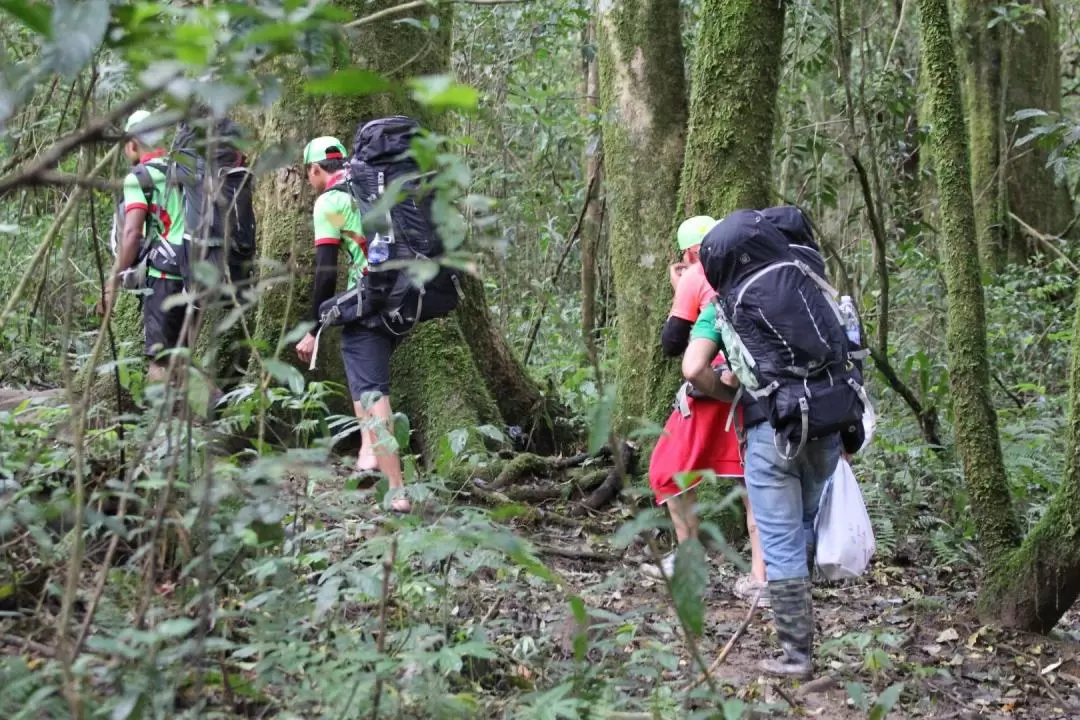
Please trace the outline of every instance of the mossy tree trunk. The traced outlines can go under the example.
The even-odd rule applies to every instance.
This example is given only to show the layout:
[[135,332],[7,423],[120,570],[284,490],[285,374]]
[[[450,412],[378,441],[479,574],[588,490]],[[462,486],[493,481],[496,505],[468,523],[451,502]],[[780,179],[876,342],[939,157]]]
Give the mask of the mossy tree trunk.
[[989,575],[981,591],[980,609],[984,615],[1004,625],[1029,631],[1049,632],[1080,595],[1080,286],[1079,284],[1073,330],[1066,474],[1046,513],[1019,548],[989,568]]
[[953,42],[946,0],[919,0],[920,36],[929,94],[930,143],[940,200],[940,253],[945,276],[948,306],[946,321],[950,385],[956,423],[956,445],[962,460],[971,506],[980,535],[980,546],[990,567],[1017,545],[1020,531],[1013,511],[989,387],[984,299],[978,259],[971,177],[967,160],[967,140]]
[[785,4],[750,0],[702,0],[700,28],[695,46],[691,84],[690,119],[680,193],[680,216],[706,214],[719,218],[738,208],[763,208],[772,204],[772,150],[785,21]]
[[[408,413],[422,450],[432,450],[446,431],[500,421],[498,410],[475,365],[455,316],[421,325],[396,352],[392,366],[391,400],[396,410]],[[314,254],[310,211],[315,197],[300,173],[292,167],[260,179],[256,199],[264,267],[281,266],[289,271],[289,281],[268,288],[259,301],[254,333],[266,352],[273,355],[285,336],[309,313]],[[311,98],[302,92],[303,72],[298,67],[281,73],[287,79],[280,100],[266,116],[262,137],[301,146],[317,135],[335,135],[349,147],[361,119],[393,114],[418,112],[402,96],[389,93],[366,97]],[[445,15],[438,31],[430,32],[400,21],[380,21],[360,26],[352,37],[352,59],[358,66],[393,74],[393,79],[448,71],[450,56],[449,17]],[[323,333],[319,350],[319,367],[311,378],[346,383],[340,353],[340,332],[333,327]],[[368,3],[357,0],[337,3],[359,17],[396,5],[389,0]],[[297,362],[290,342],[279,349],[282,360]],[[351,413],[350,405],[344,400],[333,409]]]
[[964,91],[970,140],[971,175],[980,258],[984,271],[998,273],[1008,261],[1023,262],[1030,256],[1032,245],[1010,213],[1045,233],[1061,232],[1071,218],[1072,204],[1067,187],[1056,182],[1053,171],[1046,167],[1047,151],[1030,146],[1015,147],[1015,142],[1030,129],[1030,121],[1017,124],[1008,121],[1017,111],[1032,108],[1053,112],[1061,110],[1060,61],[1057,39],[1057,11],[1049,0],[1027,0],[1019,5],[1044,12],[1042,16],[1026,11],[1016,23],[1001,20],[990,27],[1002,4],[994,0],[960,0],[957,5],[961,59],[964,72]]
[[615,427],[620,433],[632,429],[638,417],[660,422],[670,404],[678,376],[675,364],[662,357],[658,334],[673,297],[666,267],[676,256],[673,222],[686,133],[687,107],[679,4],[673,0],[603,0],[599,9],[598,45],[608,211],[610,215],[609,242],[618,315],[615,379],[616,386]]
[[[1033,121],[1008,122],[1008,118],[1018,111],[1032,108],[1058,114],[1062,108],[1062,99],[1058,11],[1051,0],[1027,0],[1026,4],[1045,13],[1041,16],[1034,14],[1021,27],[1023,34],[1012,28],[1005,30],[1004,64],[1006,69],[1003,92],[1006,121],[1004,137],[1009,149],[1005,171],[1007,210],[1041,232],[1054,235],[1062,232],[1073,218],[1073,202],[1067,185],[1056,180],[1053,170],[1047,167],[1049,151],[1034,144],[1014,147],[1015,142],[1030,132]],[[1005,222],[1008,259],[1015,262],[1025,261],[1034,250],[1043,252],[1011,217],[1006,216]]]
[[970,181],[974,203],[974,227],[977,239],[978,256],[985,271],[996,274],[1003,267],[1006,255],[1004,236],[1004,189],[999,172],[1001,162],[1002,104],[1001,86],[1003,61],[1002,54],[1002,23],[988,28],[996,3],[992,0],[958,0],[956,7],[959,32],[959,57],[964,71],[963,90],[970,146]]

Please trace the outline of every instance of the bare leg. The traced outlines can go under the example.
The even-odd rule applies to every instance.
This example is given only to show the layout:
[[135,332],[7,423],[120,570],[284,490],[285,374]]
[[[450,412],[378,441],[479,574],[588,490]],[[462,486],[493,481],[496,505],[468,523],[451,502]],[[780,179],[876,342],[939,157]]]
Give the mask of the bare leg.
[[166,365],[162,365],[152,360],[149,363],[147,377],[150,384],[156,384],[165,382],[167,377],[168,369]]
[[698,534],[699,522],[695,511],[696,501],[696,489],[691,489],[681,494],[671,498],[665,503],[667,507],[674,526],[678,543],[682,543],[691,538],[697,538]]
[[[400,489],[404,487],[401,463],[397,453],[396,442],[393,434],[392,413],[389,396],[383,396],[368,408],[361,402],[354,402],[354,409],[363,426],[369,427],[371,443],[365,442],[365,448],[369,448],[375,460],[375,467],[387,477],[390,489]],[[393,510],[408,512],[412,507],[405,495],[400,495],[392,501]]]
[[755,581],[766,582],[766,569],[762,548],[755,518],[747,495],[743,495],[743,499],[746,515],[747,530],[750,538],[752,558],[751,559],[751,574]]

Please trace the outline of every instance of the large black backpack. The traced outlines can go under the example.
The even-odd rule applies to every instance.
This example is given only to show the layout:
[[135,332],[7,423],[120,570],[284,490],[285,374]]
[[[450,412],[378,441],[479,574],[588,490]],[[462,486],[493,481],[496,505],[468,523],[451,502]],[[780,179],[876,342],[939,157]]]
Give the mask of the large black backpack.
[[[347,176],[348,188],[362,211],[369,250],[379,243],[387,243],[390,249],[387,260],[399,262],[372,262],[364,279],[365,289],[363,320],[372,327],[380,327],[394,334],[404,334],[419,322],[445,316],[455,309],[461,296],[458,273],[455,269],[440,265],[433,277],[419,285],[402,266],[402,261],[437,260],[444,254],[444,247],[432,218],[433,190],[425,185],[426,177],[410,153],[411,141],[422,131],[416,120],[403,116],[393,116],[365,122],[357,131]],[[388,190],[397,192],[386,216],[368,213]]]
[[836,433],[847,434],[860,432],[864,407],[868,402],[856,362],[859,349],[848,342],[834,290],[806,257],[762,212],[740,209],[725,217],[706,235],[700,255],[707,279],[717,292],[717,323],[729,364],[740,380],[743,390],[761,404],[775,433],[775,447],[783,458],[794,459],[808,442]]
[[199,261],[208,262],[216,268],[221,282],[228,280],[243,287],[251,274],[256,254],[256,220],[253,206],[254,188],[254,175],[247,166],[247,158],[238,145],[242,135],[241,128],[228,118],[180,123],[174,145],[173,158],[179,185],[183,188],[185,213],[185,239],[180,265],[188,289],[199,288],[194,268]]

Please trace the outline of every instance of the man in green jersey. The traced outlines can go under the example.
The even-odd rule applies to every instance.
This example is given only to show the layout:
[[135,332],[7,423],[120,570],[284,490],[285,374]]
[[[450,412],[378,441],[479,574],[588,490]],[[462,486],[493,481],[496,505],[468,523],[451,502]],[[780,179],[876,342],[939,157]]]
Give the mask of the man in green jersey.
[[[343,250],[349,262],[348,289],[355,287],[366,271],[366,240],[363,234],[361,215],[346,184],[346,150],[338,139],[324,136],[314,139],[305,147],[303,160],[308,181],[319,195],[314,203],[313,218],[316,267],[310,319],[317,324],[295,347],[301,361],[308,362],[315,351],[320,305],[335,294],[339,251]],[[401,489],[403,485],[401,463],[394,447],[392,413],[389,396],[390,358],[400,338],[357,321],[346,325],[342,329],[342,353],[349,387],[356,415],[361,424],[362,444],[357,463],[360,473],[379,471],[386,476],[391,489]],[[407,512],[412,508],[405,494],[396,494],[390,505],[395,511]]]
[[126,142],[124,152],[133,167],[123,181],[124,214],[122,235],[117,252],[117,272],[106,283],[103,310],[113,304],[120,281],[120,274],[136,265],[144,254],[147,259],[147,287],[150,292],[142,300],[145,352],[150,361],[148,376],[151,383],[165,380],[167,366],[160,356],[161,352],[181,345],[184,340],[181,336],[186,308],[182,304],[165,309],[166,298],[184,292],[176,247],[182,245],[185,226],[182,191],[167,182],[166,150],[161,145],[164,135],[161,129],[153,129],[149,111],[139,110],[130,116],[125,126]]

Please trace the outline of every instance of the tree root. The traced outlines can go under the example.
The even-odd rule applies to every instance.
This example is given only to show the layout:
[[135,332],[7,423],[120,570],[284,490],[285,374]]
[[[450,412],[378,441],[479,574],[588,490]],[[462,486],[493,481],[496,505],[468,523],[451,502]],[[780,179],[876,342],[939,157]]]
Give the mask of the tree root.
[[[572,515],[579,515],[602,509],[615,500],[623,488],[623,478],[618,465],[610,470],[602,483],[585,499],[581,505],[572,510]],[[620,450],[622,461],[621,466],[628,475],[632,476],[636,472],[637,452],[635,446],[624,442]]]

